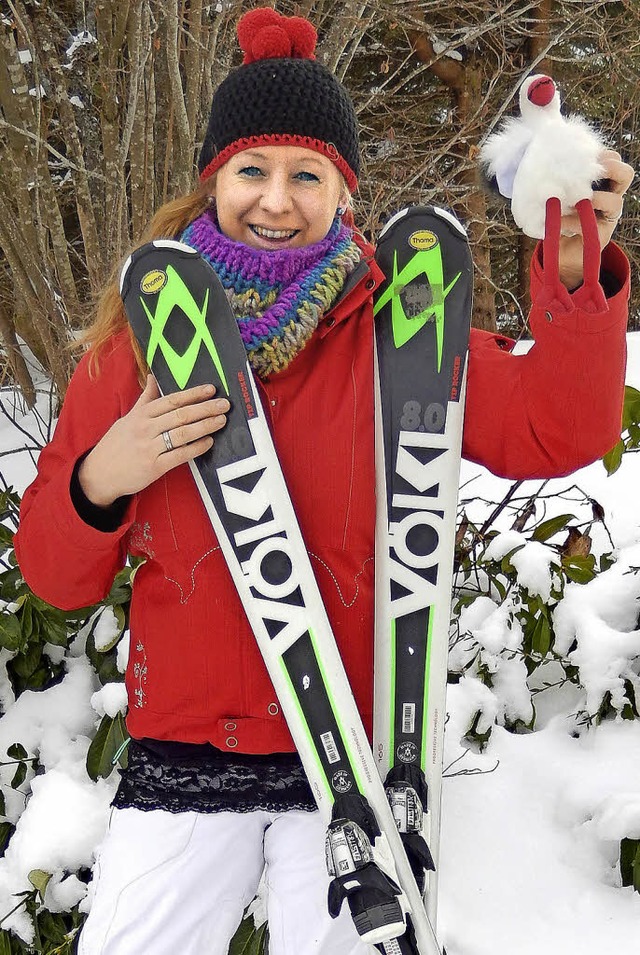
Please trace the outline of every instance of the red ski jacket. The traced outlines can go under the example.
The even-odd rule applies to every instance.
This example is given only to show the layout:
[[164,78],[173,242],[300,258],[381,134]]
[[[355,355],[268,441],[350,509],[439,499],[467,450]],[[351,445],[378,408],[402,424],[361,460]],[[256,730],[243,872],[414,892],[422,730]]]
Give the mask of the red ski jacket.
[[[80,519],[70,498],[70,481],[77,459],[95,445],[117,418],[127,413],[140,395],[137,371],[126,332],[116,336],[101,358],[101,375],[91,380],[85,355],[73,376],[52,442],[41,452],[38,476],[24,496],[15,550],[25,579],[39,596],[59,608],[77,608],[102,600],[129,553],[147,558],[135,574],[131,612],[131,647],[126,679],[129,696],[128,729],[134,737],[212,743],[223,750],[256,753],[292,751],[293,745],[260,654],[188,467],[180,466],[130,500],[123,522],[114,533],[101,532]],[[259,385],[280,459],[325,604],[367,732],[371,732],[372,698],[374,580],[373,290],[382,278],[373,261],[362,279],[328,313],[307,346],[285,370]],[[621,283],[606,312],[596,314],[533,306],[530,322],[535,344],[525,356],[510,355],[511,342],[498,335],[471,331],[464,455],[511,479],[562,476],[604,455],[619,438],[624,381],[629,264],[621,251],[611,244],[604,253],[603,266]],[[541,268],[536,254],[531,273],[533,302],[541,289]]]

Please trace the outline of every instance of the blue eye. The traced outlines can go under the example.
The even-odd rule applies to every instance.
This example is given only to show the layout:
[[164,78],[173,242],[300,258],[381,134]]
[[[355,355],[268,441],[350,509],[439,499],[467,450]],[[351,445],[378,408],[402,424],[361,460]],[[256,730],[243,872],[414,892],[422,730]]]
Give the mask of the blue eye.
[[247,166],[239,170],[239,175],[245,175],[249,177],[255,177],[263,174],[259,167],[255,166]]
[[297,174],[295,178],[299,178],[303,181],[314,182],[319,182],[319,177],[312,173],[307,171],[302,171]]

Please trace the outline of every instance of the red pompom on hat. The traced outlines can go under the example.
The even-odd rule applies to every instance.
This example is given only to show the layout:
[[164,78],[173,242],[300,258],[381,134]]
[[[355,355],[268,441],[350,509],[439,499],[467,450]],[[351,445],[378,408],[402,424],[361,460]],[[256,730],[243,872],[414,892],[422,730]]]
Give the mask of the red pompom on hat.
[[243,15],[236,27],[240,46],[244,54],[243,65],[260,60],[272,58],[286,58],[315,59],[314,53],[317,41],[317,32],[310,22],[300,17],[287,17],[279,14],[271,8],[258,8]]
[[317,32],[311,23],[307,20],[301,17],[288,17],[287,20],[287,30],[292,40],[293,46],[293,56],[312,60],[315,59],[315,50],[318,38]]
[[271,25],[263,28],[252,38],[250,52],[245,53],[244,64],[266,59],[292,57],[292,47],[291,40],[287,33],[279,25]]

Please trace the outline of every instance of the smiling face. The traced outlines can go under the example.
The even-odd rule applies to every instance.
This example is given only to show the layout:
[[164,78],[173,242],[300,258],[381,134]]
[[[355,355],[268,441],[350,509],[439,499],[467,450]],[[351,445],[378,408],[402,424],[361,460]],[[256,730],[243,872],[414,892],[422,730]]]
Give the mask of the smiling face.
[[312,150],[290,145],[258,146],[242,151],[231,157],[217,172],[213,189],[219,226],[228,238],[258,249],[268,250],[305,247],[321,240],[327,235],[339,206],[347,205],[348,195],[339,171],[328,158]]

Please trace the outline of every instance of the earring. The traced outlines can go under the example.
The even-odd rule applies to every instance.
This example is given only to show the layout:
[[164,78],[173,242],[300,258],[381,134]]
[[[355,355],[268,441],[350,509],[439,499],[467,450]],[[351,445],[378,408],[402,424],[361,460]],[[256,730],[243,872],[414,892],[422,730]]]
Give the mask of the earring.
[[346,207],[339,206],[336,211],[337,216],[340,217],[346,212]]

